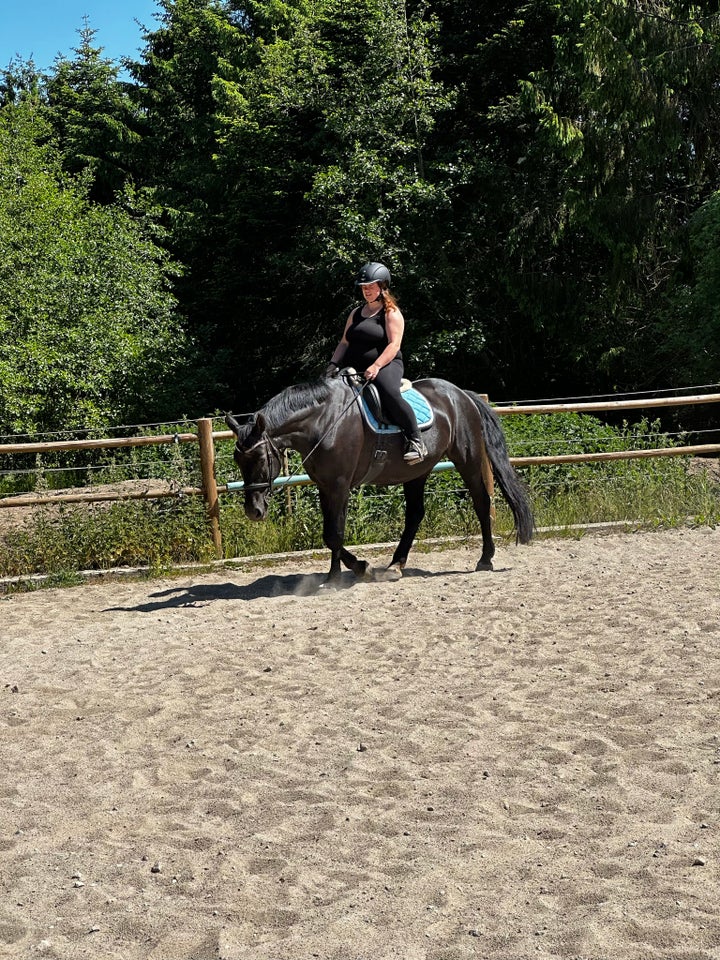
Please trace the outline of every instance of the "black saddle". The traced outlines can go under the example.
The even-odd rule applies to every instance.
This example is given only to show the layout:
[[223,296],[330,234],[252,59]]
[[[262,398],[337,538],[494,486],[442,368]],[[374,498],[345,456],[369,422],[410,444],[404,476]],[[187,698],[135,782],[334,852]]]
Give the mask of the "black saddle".
[[[348,383],[359,393],[362,388],[362,393],[360,406],[366,423],[374,430],[379,433],[390,433],[399,432],[400,428],[393,422],[383,405],[380,392],[372,382],[366,382],[349,367],[343,374]],[[401,383],[401,391],[405,396],[404,398],[414,410],[419,429],[423,431],[433,423],[433,412],[427,401],[413,386],[410,380],[403,379]]]

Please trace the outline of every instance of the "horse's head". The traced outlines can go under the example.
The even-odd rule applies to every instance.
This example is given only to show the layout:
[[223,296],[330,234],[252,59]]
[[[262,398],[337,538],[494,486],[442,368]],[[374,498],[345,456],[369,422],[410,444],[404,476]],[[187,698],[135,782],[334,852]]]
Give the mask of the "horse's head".
[[227,424],[236,436],[234,459],[241,471],[244,484],[244,507],[246,515],[250,520],[262,520],[266,518],[269,498],[273,487],[273,482],[280,473],[282,465],[282,456],[276,445],[266,432],[266,423],[262,413],[258,413],[247,423],[242,424],[229,414],[225,418]]

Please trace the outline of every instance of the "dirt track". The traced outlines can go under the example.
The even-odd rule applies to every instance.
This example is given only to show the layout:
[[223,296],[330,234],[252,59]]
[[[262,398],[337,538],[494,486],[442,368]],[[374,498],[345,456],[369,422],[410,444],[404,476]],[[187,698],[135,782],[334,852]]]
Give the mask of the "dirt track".
[[0,738],[5,776],[0,787],[0,956],[137,960],[287,960],[584,958],[588,960],[708,960],[720,956],[720,596],[720,531],[701,529],[538,542],[529,547],[499,547],[494,574],[473,574],[477,549],[412,554],[409,574],[399,583],[353,584],[335,594],[317,593],[324,562],[147,582],[111,582],[0,599]]

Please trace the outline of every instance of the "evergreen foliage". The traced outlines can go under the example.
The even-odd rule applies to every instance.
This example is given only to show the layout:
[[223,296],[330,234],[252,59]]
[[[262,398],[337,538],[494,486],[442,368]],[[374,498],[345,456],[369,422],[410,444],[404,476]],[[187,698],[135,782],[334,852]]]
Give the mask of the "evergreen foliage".
[[96,31],[89,28],[86,24],[80,31],[80,43],[72,60],[58,58],[47,82],[47,116],[62,156],[63,168],[70,173],[86,173],[90,175],[89,199],[109,204],[126,183],[134,149],[139,140],[138,121],[127,90],[128,85],[119,81],[119,68],[102,55],[102,48],[93,45]]
[[[159,21],[147,29],[139,62],[113,65],[86,19],[77,48],[43,77],[32,63],[13,62],[0,75],[0,127],[2,135],[0,322],[22,332],[3,352],[3,427],[49,426],[68,416],[77,423],[129,410],[154,419],[169,399],[161,384],[173,378],[190,416],[215,408],[254,409],[280,388],[321,372],[353,300],[353,273],[366,258],[387,261],[408,322],[405,347],[410,375],[439,375],[497,398],[670,386],[720,380],[717,183],[720,172],[720,4],[673,0],[193,0],[162,0]],[[192,364],[175,367],[184,343],[193,343]]]

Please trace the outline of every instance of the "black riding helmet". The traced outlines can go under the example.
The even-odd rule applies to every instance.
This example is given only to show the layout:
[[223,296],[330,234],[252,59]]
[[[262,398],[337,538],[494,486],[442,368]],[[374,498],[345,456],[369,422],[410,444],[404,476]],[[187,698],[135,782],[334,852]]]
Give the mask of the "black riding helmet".
[[384,264],[377,262],[368,262],[359,271],[356,281],[356,286],[360,286],[376,282],[383,288],[389,287],[391,279],[390,271]]

